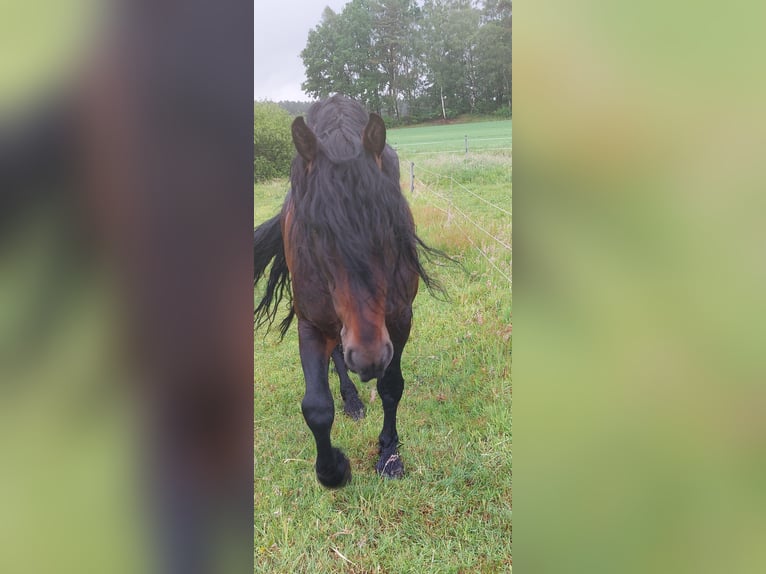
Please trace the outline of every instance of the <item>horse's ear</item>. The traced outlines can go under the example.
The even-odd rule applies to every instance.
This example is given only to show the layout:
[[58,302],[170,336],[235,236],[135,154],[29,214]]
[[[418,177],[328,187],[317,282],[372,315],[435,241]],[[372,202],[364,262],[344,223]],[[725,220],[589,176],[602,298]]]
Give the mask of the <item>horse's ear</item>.
[[317,152],[317,140],[315,135],[306,124],[302,116],[298,116],[292,123],[292,138],[297,151],[307,163],[311,163],[315,159]]
[[386,136],[386,130],[384,122],[380,116],[374,113],[370,113],[368,122],[363,133],[363,145],[366,150],[374,154],[378,159],[381,155],[385,146]]

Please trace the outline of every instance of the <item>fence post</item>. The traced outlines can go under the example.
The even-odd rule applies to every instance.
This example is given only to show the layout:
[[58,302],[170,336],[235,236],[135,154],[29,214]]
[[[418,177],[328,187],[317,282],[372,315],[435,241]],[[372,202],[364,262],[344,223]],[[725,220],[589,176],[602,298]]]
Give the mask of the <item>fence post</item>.
[[465,135],[465,154],[467,155],[469,150],[468,135]]
[[410,192],[414,194],[414,184],[415,180],[414,169],[414,162],[410,162]]

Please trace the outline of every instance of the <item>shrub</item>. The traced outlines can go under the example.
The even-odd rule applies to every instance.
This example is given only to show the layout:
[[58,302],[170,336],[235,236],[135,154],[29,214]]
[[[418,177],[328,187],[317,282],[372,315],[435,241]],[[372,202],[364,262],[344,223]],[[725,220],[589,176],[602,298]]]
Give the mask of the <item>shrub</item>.
[[286,111],[276,104],[269,102],[255,102],[254,107],[254,178],[256,182],[278,178],[285,178],[289,176],[291,162],[294,155],[294,150],[291,135],[291,126],[292,118]]

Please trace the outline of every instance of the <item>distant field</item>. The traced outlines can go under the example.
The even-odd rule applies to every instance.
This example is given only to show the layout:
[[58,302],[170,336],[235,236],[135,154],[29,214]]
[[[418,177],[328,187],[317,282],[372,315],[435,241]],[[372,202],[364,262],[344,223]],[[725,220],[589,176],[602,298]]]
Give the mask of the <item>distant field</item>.
[[[324,491],[313,476],[314,442],[299,410],[304,385],[294,326],[281,344],[273,334],[256,333],[254,353],[255,469],[255,572],[450,573],[511,572],[512,494],[511,281],[512,273],[511,230],[512,162],[511,149],[464,152],[464,136],[510,148],[511,121],[390,129],[388,142],[400,148],[402,183],[422,239],[458,259],[465,268],[428,266],[450,293],[451,302],[436,301],[424,288],[415,300],[413,332],[401,362],[406,385],[397,420],[407,476],[400,481],[383,481],[374,472],[375,452],[382,419],[380,399],[370,394],[374,384],[356,382],[367,409],[367,418],[357,423],[343,416],[336,376],[330,375],[337,408],[332,440],[350,456],[354,480],[340,491]],[[288,187],[286,179],[254,187],[256,224],[277,213]],[[409,192],[409,161],[415,161],[416,184],[414,193]]]
[[465,136],[468,136],[469,152],[504,149],[512,148],[512,120],[497,121],[466,123],[462,123],[393,129],[388,131],[388,143],[398,151],[407,155],[442,152],[465,152]]

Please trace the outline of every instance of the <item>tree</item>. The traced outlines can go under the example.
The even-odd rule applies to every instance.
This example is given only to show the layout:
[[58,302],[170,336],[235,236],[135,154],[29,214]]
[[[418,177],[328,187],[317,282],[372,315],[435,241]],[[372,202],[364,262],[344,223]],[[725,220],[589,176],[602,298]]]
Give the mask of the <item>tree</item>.
[[480,79],[477,74],[477,58],[476,43],[480,22],[480,12],[472,6],[470,0],[427,0],[424,6],[424,34],[428,48],[425,53],[425,67],[428,71],[430,99],[441,109],[443,118],[447,120],[448,112],[454,114],[472,111],[475,105]]
[[399,102],[403,94],[411,98],[417,84],[417,62],[419,58],[415,43],[411,40],[417,36],[417,27],[420,14],[420,10],[413,0],[376,0],[371,4],[373,19],[372,33],[374,62],[382,73],[383,84],[379,88],[388,95],[388,112],[398,120],[400,116]]
[[488,110],[493,110],[507,104],[509,112],[512,107],[512,4],[511,0],[485,0],[485,4],[482,14],[484,23],[480,31],[478,44],[479,62],[478,72],[482,80],[482,89],[481,98]]
[[468,112],[492,112],[511,103],[511,40],[512,0],[351,0],[339,14],[327,7],[318,26],[310,31],[305,49],[301,53],[306,71],[306,80],[301,86],[308,95],[319,98],[338,93],[357,99],[369,109],[399,120],[415,108],[420,117],[449,117]]
[[369,0],[352,0],[338,15],[329,7],[325,9],[320,24],[309,32],[307,44],[301,55],[306,71],[306,79],[301,88],[312,97],[323,98],[334,93],[339,93],[359,100],[370,109],[379,111],[381,106],[379,87],[381,76],[371,57],[372,18]]

